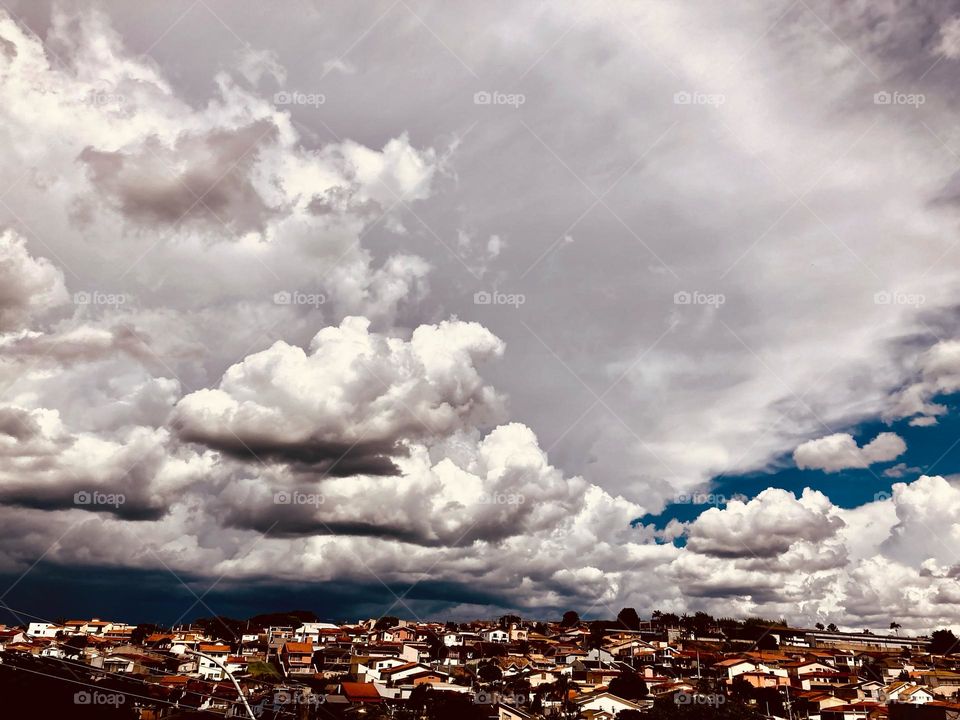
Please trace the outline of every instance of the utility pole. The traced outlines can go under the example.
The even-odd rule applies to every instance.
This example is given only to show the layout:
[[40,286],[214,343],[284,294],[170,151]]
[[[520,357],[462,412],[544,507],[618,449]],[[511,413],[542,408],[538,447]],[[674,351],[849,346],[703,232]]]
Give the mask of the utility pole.
[[247,714],[251,720],[258,720],[250,707],[237,681],[233,675],[224,665],[214,658],[202,652],[185,648],[185,653],[198,656],[208,660],[221,669],[232,682],[245,709]]

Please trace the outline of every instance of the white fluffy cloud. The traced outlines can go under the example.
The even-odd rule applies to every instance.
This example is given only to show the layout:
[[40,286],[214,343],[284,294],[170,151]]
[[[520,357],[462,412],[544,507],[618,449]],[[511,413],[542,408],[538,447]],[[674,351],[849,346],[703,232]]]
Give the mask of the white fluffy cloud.
[[9,230],[0,234],[0,330],[4,330],[19,327],[31,317],[67,301],[67,294],[62,271],[45,258],[34,258],[27,249],[24,238]]
[[834,536],[844,522],[832,510],[830,500],[821,493],[806,489],[799,500],[790,492],[770,487],[748,502],[736,500],[729,502],[724,509],[712,508],[702,513],[687,529],[688,547],[692,552],[723,557],[748,557],[765,558],[784,554],[798,542],[820,543]]
[[366,318],[348,317],[337,327],[323,328],[312,340],[308,351],[281,342],[230,367],[216,388],[197,391],[181,399],[173,421],[183,438],[253,456],[277,454],[296,461],[330,461],[341,468],[345,462],[355,471],[356,455],[389,453],[405,440],[441,437],[463,428],[496,420],[502,413],[502,399],[480,376],[475,365],[503,353],[503,343],[479,324],[454,321],[417,327],[408,341],[371,333]]
[[846,433],[837,433],[806,442],[797,447],[793,454],[794,461],[799,469],[815,469],[831,472],[855,468],[866,468],[875,463],[884,463],[895,459],[907,450],[906,443],[896,433],[884,432],[862,447],[858,446],[854,438]]

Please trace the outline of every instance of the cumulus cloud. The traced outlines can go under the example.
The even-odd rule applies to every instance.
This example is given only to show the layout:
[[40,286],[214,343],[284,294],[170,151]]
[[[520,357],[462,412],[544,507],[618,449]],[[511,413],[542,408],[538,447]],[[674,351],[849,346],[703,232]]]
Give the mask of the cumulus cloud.
[[580,509],[590,488],[582,478],[568,478],[550,465],[532,430],[518,423],[496,427],[486,437],[459,433],[431,446],[413,444],[407,457],[399,459],[396,477],[354,476],[305,485],[278,473],[266,484],[263,477],[234,482],[216,501],[227,509],[219,511],[230,524],[285,535],[367,535],[423,545],[469,546],[479,541],[494,543],[512,536],[525,536],[547,531]]
[[722,509],[714,508],[708,509],[689,525],[687,546],[692,552],[723,557],[747,557],[768,558],[785,553],[798,542],[820,543],[834,536],[844,522],[833,513],[829,499],[821,493],[806,489],[798,500],[791,492],[770,487],[748,502],[733,500]]
[[911,418],[911,426],[927,426],[937,423],[937,417],[946,413],[946,406],[933,401],[937,396],[957,392],[960,388],[960,340],[941,340],[927,350],[919,354],[913,379],[893,397],[892,405],[885,414],[892,419]]
[[168,432],[162,429],[134,428],[121,434],[114,440],[92,433],[71,433],[63,424],[57,412],[52,410],[29,410],[15,406],[0,407],[0,454],[4,459],[4,468],[0,476],[0,503],[51,510],[75,507],[95,512],[112,513],[129,521],[160,517],[166,513],[176,493],[196,482],[204,471],[210,471],[209,460],[171,444]]
[[866,468],[875,463],[888,462],[900,456],[907,448],[906,443],[896,433],[884,432],[862,447],[858,446],[854,438],[846,433],[836,433],[803,443],[794,451],[793,458],[798,468],[822,470],[826,472],[835,472],[846,469]]
[[67,295],[63,273],[46,258],[32,256],[27,249],[24,238],[8,229],[0,235],[0,330],[19,328],[30,318],[67,301]]
[[[389,474],[397,469],[386,456],[400,451],[399,444],[405,440],[442,436],[474,424],[492,421],[501,411],[501,398],[479,375],[476,364],[503,353],[503,343],[479,324],[450,321],[417,327],[408,341],[369,332],[369,320],[350,316],[337,327],[324,328],[312,339],[308,352],[280,341],[265,351],[249,356],[226,371],[217,388],[201,390],[184,397],[177,405],[174,423],[183,439],[203,443],[242,457],[275,457],[352,475],[363,470]],[[364,468],[361,458],[373,464]]]

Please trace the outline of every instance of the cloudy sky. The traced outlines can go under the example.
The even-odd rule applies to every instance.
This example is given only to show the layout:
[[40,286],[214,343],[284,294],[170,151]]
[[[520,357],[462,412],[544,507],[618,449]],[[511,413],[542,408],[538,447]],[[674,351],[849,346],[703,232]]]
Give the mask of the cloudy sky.
[[208,0],[149,3],[6,0],[0,18],[0,603],[41,616],[85,613],[155,621],[306,606],[336,619],[375,615],[465,619],[513,610],[542,618],[572,608],[589,617],[611,617],[622,607],[776,617],[856,628],[957,626],[960,615],[960,403],[960,129],[955,122],[960,68],[960,2],[774,0],[456,4],[417,0],[264,3]]

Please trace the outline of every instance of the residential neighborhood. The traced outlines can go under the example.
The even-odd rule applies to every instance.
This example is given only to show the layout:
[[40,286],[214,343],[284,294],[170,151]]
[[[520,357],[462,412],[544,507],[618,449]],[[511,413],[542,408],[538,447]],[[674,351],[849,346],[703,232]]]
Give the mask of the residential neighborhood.
[[139,720],[176,720],[182,718],[373,718],[521,720],[545,718],[604,720],[647,718],[742,718],[832,720],[942,720],[960,718],[960,643],[950,630],[940,629],[922,637],[902,635],[895,620],[889,633],[845,632],[833,627],[795,628],[783,620],[714,618],[702,612],[684,616],[656,611],[645,621],[629,607],[612,620],[583,620],[571,610],[560,619],[541,621],[512,616],[462,623],[379,617],[348,623],[323,622],[307,611],[263,615],[244,620],[216,617],[170,627],[131,624],[99,618],[42,621],[24,617],[21,624],[0,625],[0,684],[3,688],[4,718],[129,718]]

